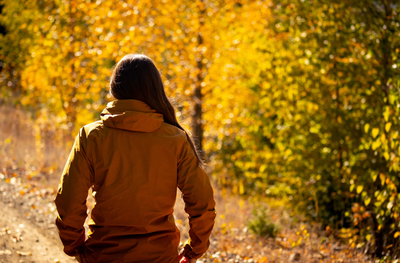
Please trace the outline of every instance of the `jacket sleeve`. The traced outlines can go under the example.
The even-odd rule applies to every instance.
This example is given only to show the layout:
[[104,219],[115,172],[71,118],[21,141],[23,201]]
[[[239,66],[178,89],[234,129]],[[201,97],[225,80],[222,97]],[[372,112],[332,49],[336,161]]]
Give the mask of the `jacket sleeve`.
[[214,221],[216,216],[215,209],[215,202],[213,196],[213,190],[209,179],[207,175],[200,166],[192,148],[188,141],[186,141],[178,165],[178,187],[181,191],[183,195],[183,199],[185,203],[185,210],[189,217],[189,232],[190,240],[184,249],[184,255],[187,257],[196,259],[201,257],[207,250],[210,243],[209,238],[214,225]]
[[56,220],[56,225],[59,231],[60,237],[64,246],[64,252],[68,255],[73,256],[79,253],[82,246],[85,240],[85,235],[84,224],[87,214],[86,199],[88,195],[88,191],[92,184],[93,170],[86,153],[86,142],[87,142],[85,130],[82,128],[77,136],[69,157],[62,174],[55,202],[58,213]]

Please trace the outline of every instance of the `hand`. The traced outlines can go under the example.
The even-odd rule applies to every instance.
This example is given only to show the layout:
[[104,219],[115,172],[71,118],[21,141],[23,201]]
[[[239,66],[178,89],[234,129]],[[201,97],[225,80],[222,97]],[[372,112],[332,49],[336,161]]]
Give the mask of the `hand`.
[[197,259],[190,259],[186,257],[183,256],[183,254],[184,250],[183,249],[179,256],[179,263],[196,263],[197,261]]

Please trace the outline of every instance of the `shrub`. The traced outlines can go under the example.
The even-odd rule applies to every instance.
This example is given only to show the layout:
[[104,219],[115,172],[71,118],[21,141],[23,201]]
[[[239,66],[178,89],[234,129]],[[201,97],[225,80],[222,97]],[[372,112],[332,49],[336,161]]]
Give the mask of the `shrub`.
[[265,210],[261,209],[254,209],[253,212],[253,218],[247,222],[247,226],[252,233],[258,236],[263,237],[272,237],[272,238],[276,237],[276,236],[280,230],[280,226],[273,222],[272,222],[271,218],[267,215]]

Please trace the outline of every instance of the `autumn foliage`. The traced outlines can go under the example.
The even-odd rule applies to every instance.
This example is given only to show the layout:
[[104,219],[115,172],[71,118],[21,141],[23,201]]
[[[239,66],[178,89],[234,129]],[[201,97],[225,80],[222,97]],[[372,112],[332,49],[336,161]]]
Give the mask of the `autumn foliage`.
[[[400,218],[399,162],[400,158],[399,130],[400,126],[400,3],[390,0],[343,0],[269,0],[261,1],[239,0],[166,0],[142,1],[76,0],[12,1],[2,0],[0,22],[5,29],[0,38],[0,103],[10,105],[17,105],[41,120],[50,120],[53,126],[71,136],[83,125],[96,119],[108,100],[108,80],[113,65],[127,53],[143,53],[151,57],[162,72],[164,84],[177,109],[177,116],[186,120],[186,128],[190,129],[205,153],[221,191],[240,195],[284,200],[294,212],[303,215],[323,228],[332,230],[344,241],[377,257],[389,259],[399,258]],[[38,134],[45,132],[48,126],[43,125]]]

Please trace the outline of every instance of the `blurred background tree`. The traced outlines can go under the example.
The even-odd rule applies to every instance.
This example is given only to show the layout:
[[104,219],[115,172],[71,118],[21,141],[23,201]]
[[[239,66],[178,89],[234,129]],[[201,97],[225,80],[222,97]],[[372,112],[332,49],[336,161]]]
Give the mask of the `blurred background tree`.
[[2,65],[0,79],[0,102],[9,105],[18,105],[44,122],[48,120],[71,136],[83,125],[96,119],[108,100],[108,79],[113,65],[126,54],[135,52],[149,55],[161,70],[167,91],[177,106],[177,116],[187,120],[187,128],[191,130],[199,146],[205,153],[221,191],[247,196],[277,198],[285,201],[296,212],[324,227],[331,227],[354,247],[361,247],[378,257],[385,255],[399,256],[400,219],[399,214],[399,124],[400,8],[398,1],[274,0],[259,1],[241,0],[179,0],[133,1],[79,0],[3,1],[0,23],[6,31],[0,37],[0,58]]

